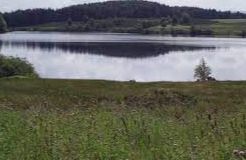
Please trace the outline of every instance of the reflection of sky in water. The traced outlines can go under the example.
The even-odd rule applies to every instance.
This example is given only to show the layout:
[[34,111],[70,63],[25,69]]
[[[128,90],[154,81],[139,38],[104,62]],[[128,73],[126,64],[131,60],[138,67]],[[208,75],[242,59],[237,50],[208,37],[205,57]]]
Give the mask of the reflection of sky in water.
[[[46,78],[58,78],[81,79],[96,79],[119,80],[130,80],[134,79],[138,81],[187,81],[194,80],[193,73],[194,68],[199,62],[202,57],[204,57],[213,70],[213,75],[220,80],[246,80],[246,42],[243,46],[244,39],[236,39],[231,42],[227,39],[227,43],[231,44],[227,48],[223,47],[211,50],[206,49],[196,50],[176,51],[172,51],[168,54],[160,55],[153,57],[135,59],[137,58],[126,58],[108,57],[101,55],[94,55],[86,53],[82,54],[71,54],[69,50],[65,51],[60,49],[44,50],[37,47],[33,48],[29,48],[25,46],[2,45],[1,52],[2,54],[23,57],[33,64],[40,76]],[[240,41],[237,46],[237,41]],[[182,43],[179,40],[178,43]]]

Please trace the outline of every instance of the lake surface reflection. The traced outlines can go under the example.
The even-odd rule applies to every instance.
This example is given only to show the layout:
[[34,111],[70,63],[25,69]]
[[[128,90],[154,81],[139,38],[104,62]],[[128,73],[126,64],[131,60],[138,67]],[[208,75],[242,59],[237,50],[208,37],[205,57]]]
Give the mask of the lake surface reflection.
[[53,32],[49,33],[45,32],[14,32],[0,35],[0,52],[5,55],[14,56],[25,58],[33,65],[41,77],[46,78],[79,79],[95,79],[116,80],[123,81],[134,80],[146,82],[147,81],[190,81],[194,80],[193,75],[194,68],[199,62],[201,58],[205,58],[208,63],[211,67],[213,71],[213,76],[220,80],[246,80],[246,39],[234,38],[205,38],[183,37],[153,36],[147,35],[125,34],[91,33],[63,33]]

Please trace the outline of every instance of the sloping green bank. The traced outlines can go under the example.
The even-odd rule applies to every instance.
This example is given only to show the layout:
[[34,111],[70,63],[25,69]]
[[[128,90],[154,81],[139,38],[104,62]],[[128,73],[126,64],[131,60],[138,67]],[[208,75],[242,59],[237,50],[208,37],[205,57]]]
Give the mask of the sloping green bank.
[[168,23],[164,23],[162,19],[104,19],[100,20],[92,20],[88,22],[72,22],[69,25],[68,22],[51,23],[33,26],[13,28],[10,30],[29,31],[49,31],[72,32],[108,32],[129,33],[152,34],[172,35],[201,36],[229,37],[246,37],[246,19],[221,19],[209,20],[195,19],[191,22],[187,24],[179,24],[173,25]]
[[23,79],[5,79],[0,81],[0,159],[108,159],[132,159],[136,160],[165,159],[211,159],[236,159],[232,153],[234,149],[246,149],[246,82],[225,82],[203,83],[140,83],[99,81],[61,80],[49,80],[39,79],[35,80]]

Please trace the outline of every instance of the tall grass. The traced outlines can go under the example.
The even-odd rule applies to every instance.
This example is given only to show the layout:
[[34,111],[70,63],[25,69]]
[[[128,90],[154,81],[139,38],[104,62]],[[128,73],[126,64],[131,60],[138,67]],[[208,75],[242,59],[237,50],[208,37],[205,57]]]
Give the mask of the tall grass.
[[1,131],[0,140],[0,158],[3,159],[101,159],[191,159],[233,159],[232,153],[233,149],[246,147],[246,121],[245,114],[240,113],[233,115],[208,115],[205,113],[194,113],[190,110],[185,112],[182,118],[177,118],[174,112],[169,110],[162,113],[155,111],[127,111],[123,114],[112,111],[106,111],[102,109],[96,110],[80,111],[61,113],[52,112],[42,113],[34,111],[17,112],[15,111],[4,111],[0,113],[0,127]]
[[[174,160],[178,159],[191,160],[234,160],[233,149],[246,149],[246,122],[245,91],[246,83],[193,83],[182,83],[164,84],[160,83],[146,84],[137,84],[91,81],[82,81],[34,80],[2,80],[0,85],[5,91],[0,91],[1,106],[0,117],[0,159],[23,159],[27,160],[44,159],[86,159],[91,160],[106,159],[117,159],[147,160],[166,159]],[[145,101],[151,101],[155,96],[159,102],[149,107]],[[131,96],[134,90],[134,99],[139,103],[130,103],[129,98],[123,98]],[[100,91],[105,94],[103,100]],[[90,86],[92,90],[84,90]],[[89,97],[83,99],[85,95]],[[191,100],[195,97],[196,101]]]

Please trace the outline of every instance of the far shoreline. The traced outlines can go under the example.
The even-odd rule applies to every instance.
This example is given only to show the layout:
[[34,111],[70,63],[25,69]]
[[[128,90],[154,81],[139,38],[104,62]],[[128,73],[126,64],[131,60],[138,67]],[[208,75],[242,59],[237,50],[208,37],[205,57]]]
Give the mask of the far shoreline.
[[103,32],[97,31],[84,32],[76,31],[56,31],[46,30],[48,31],[42,30],[10,30],[10,31],[3,33],[0,34],[0,35],[3,34],[18,32],[22,32],[45,33],[45,32],[50,33],[70,33],[87,34],[111,34],[128,35],[133,35],[150,36],[155,36],[172,37],[186,37],[209,38],[231,38],[246,39],[246,37],[243,37],[235,35],[201,35],[192,36],[188,34],[179,34],[175,35],[169,34],[162,34],[154,33],[146,34],[142,33],[126,32],[109,32],[101,31]]

